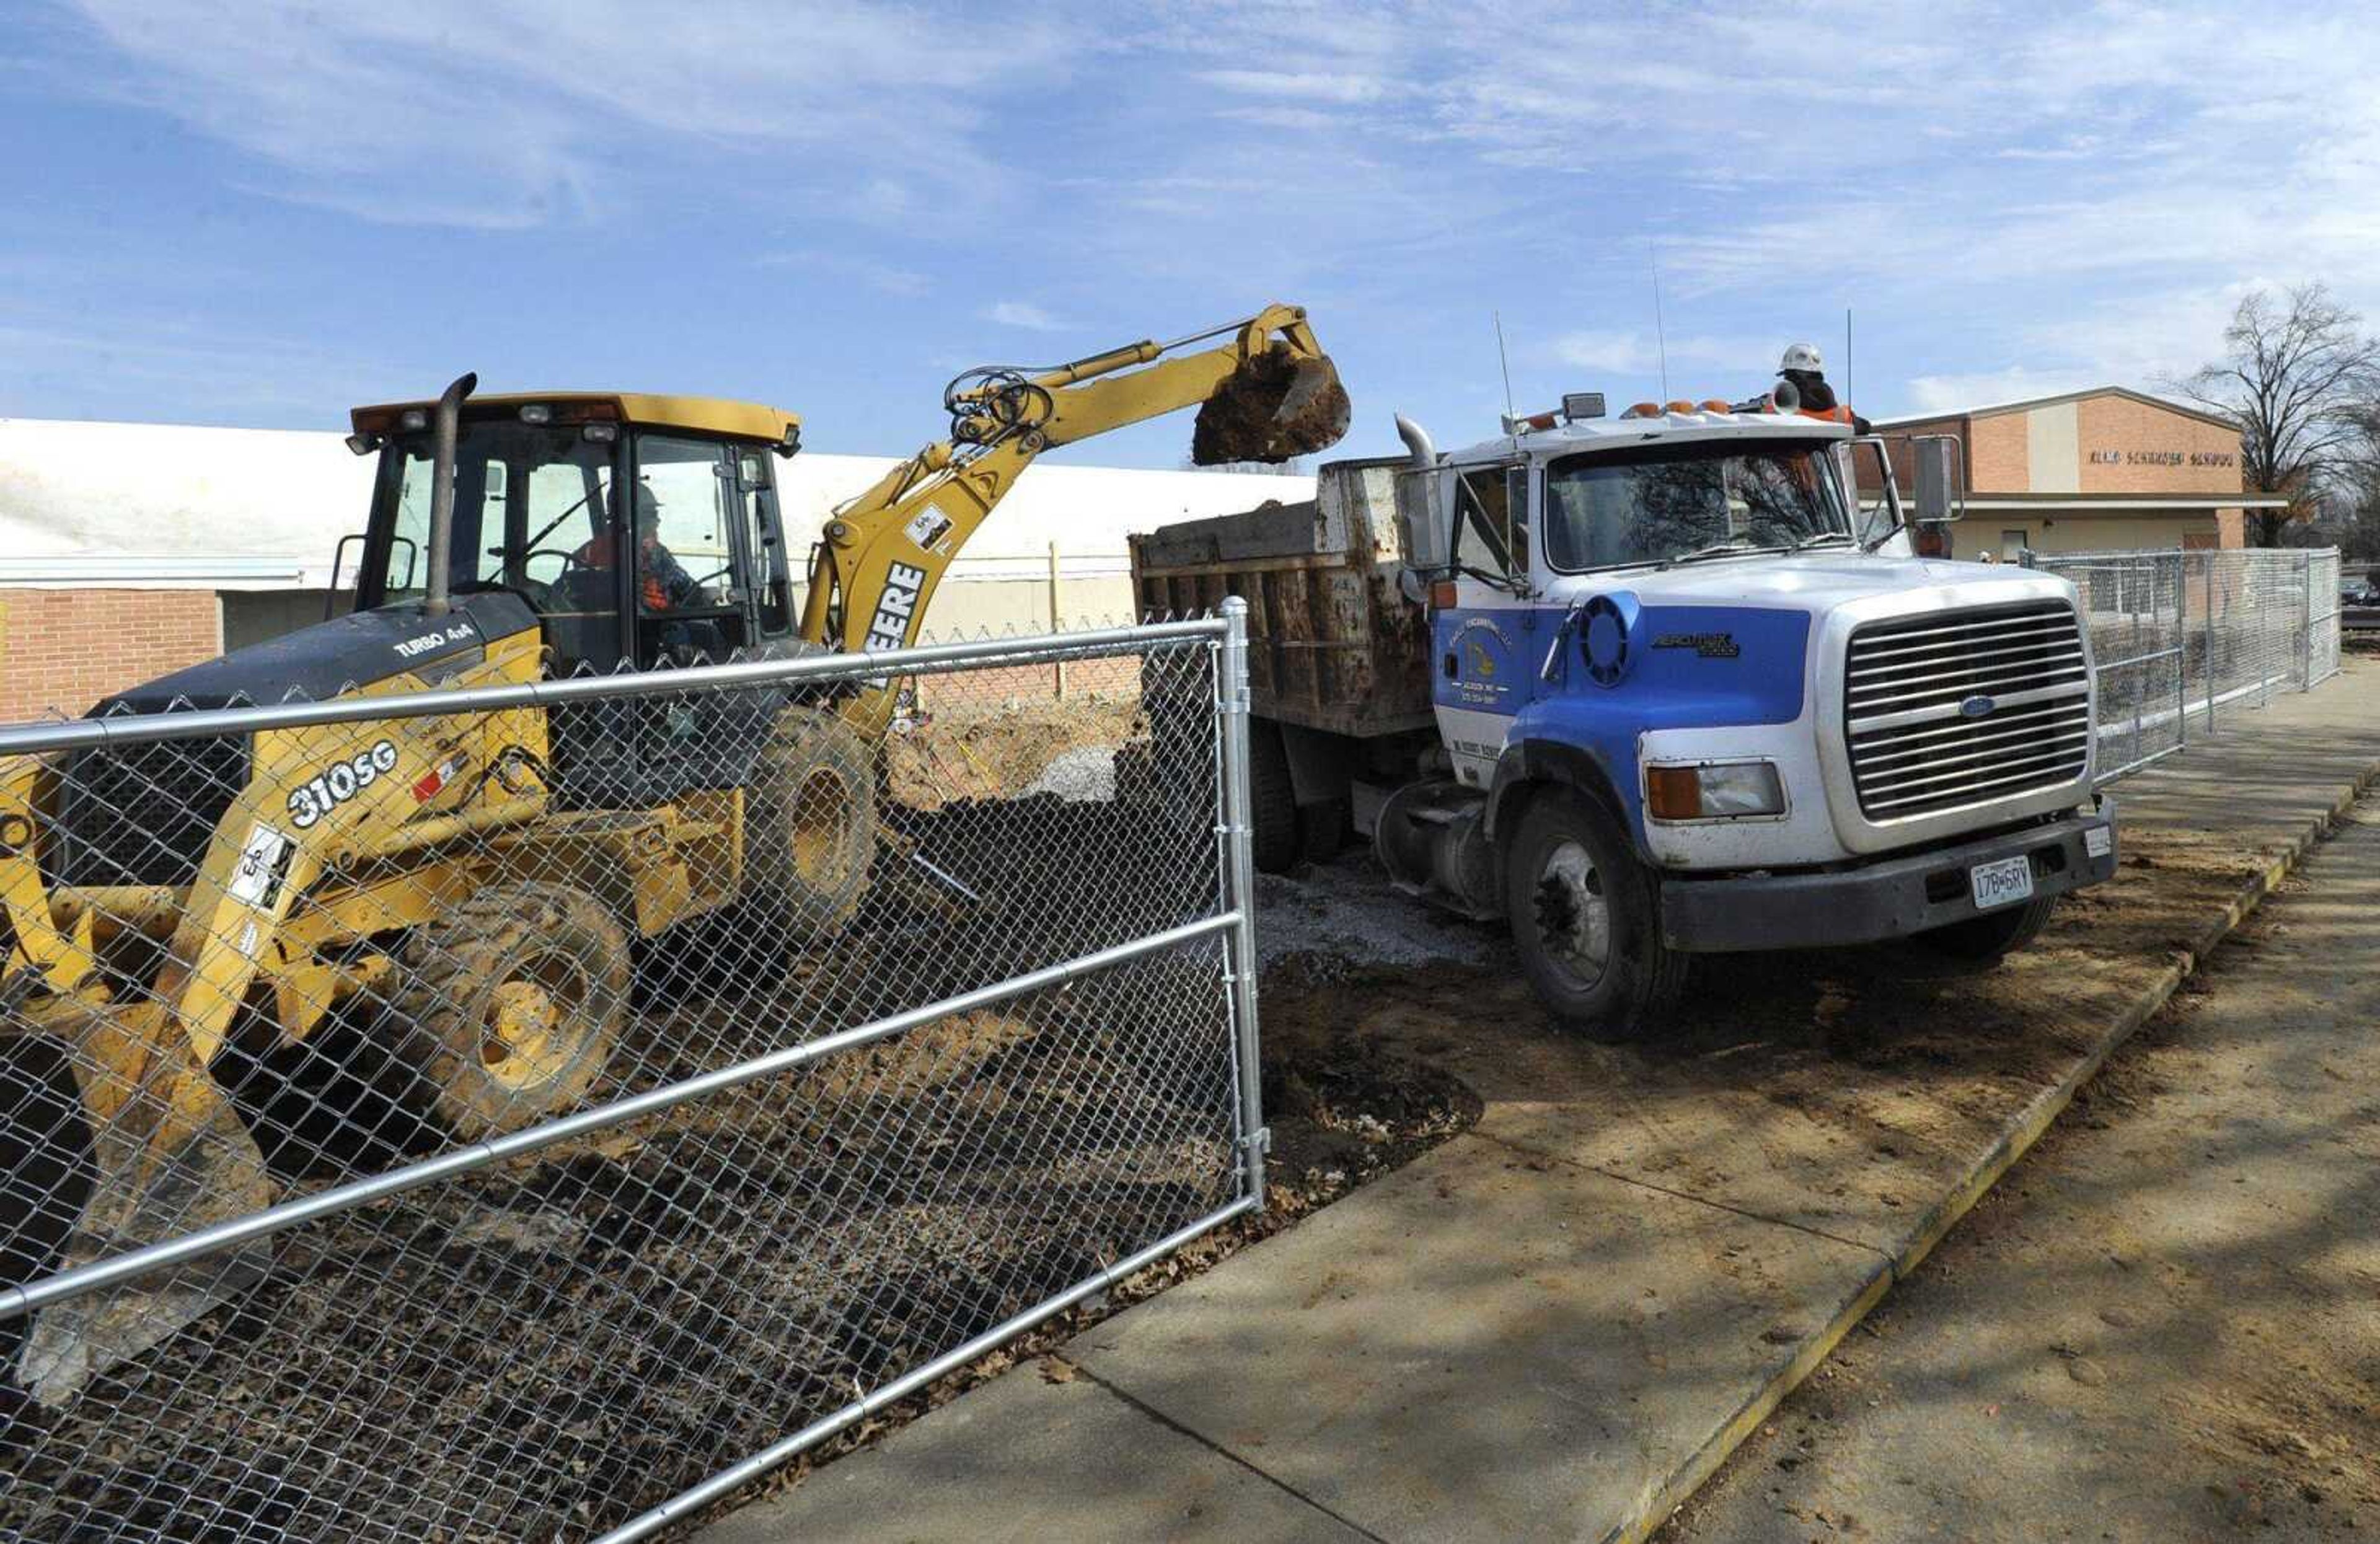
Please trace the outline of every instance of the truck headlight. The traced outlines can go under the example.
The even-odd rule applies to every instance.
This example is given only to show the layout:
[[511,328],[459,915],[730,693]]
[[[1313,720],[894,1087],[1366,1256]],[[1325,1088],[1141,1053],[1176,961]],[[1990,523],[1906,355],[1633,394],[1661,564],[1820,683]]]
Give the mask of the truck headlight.
[[1765,760],[1693,765],[1651,766],[1646,769],[1646,800],[1649,816],[1658,821],[1676,821],[1779,815],[1786,809],[1782,779],[1776,763]]

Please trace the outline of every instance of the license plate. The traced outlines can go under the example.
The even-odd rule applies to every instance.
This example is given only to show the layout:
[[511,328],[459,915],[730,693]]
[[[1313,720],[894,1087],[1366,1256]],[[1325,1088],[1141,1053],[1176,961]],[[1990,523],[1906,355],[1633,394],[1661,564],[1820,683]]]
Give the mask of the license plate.
[[1970,870],[1971,887],[1974,903],[1979,910],[1986,910],[2028,899],[2034,892],[2029,859],[2023,856],[1973,865]]

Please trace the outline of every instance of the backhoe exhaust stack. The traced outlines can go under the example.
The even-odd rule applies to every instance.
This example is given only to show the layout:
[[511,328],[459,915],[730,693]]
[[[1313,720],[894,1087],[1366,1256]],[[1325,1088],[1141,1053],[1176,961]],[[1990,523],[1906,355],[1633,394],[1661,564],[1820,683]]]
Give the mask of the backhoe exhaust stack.
[[463,402],[476,388],[476,372],[470,372],[451,383],[437,401],[433,424],[433,476],[428,540],[430,570],[426,578],[424,611],[429,617],[443,617],[451,609],[450,594],[452,530],[460,409]]

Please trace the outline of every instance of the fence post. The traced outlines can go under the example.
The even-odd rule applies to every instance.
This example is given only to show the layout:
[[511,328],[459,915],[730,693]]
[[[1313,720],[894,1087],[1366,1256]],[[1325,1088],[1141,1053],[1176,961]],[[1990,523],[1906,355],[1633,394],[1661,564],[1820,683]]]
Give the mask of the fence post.
[[2207,678],[2206,734],[2211,737],[2216,733],[2216,708],[2220,675],[2216,663],[2215,576],[2216,568],[2215,554],[2209,553],[2205,564],[2206,575],[2205,671]]
[[2313,565],[2312,550],[2307,550],[2301,553],[2300,563],[2303,577],[2303,639],[2301,649],[2301,690],[2310,691],[2313,683]]
[[2177,715],[2175,723],[2176,747],[2187,746],[2187,551],[2177,551],[2171,558],[2176,573],[2176,613],[2174,657],[2176,661],[2177,685]]
[[1240,916],[1225,937],[1235,1059],[1238,1064],[1242,1175],[1247,1195],[1263,1203],[1269,1133],[1262,1123],[1257,982],[1257,966],[1253,918],[1256,903],[1249,783],[1249,699],[1247,657],[1247,602],[1240,596],[1228,596],[1220,608],[1226,625],[1216,684],[1221,745],[1223,874],[1230,904]]

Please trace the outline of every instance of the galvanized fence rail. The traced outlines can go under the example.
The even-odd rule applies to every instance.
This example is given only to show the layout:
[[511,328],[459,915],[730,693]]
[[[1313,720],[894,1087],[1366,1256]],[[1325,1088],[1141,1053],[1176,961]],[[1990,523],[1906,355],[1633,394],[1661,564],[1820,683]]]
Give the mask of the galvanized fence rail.
[[[263,706],[219,706],[0,728],[0,1533],[10,1540],[641,1538],[1261,1202],[1263,1183],[1246,777],[1245,615],[1235,602],[1219,618],[914,650]],[[1018,674],[1082,662],[1135,688],[1103,701],[1016,705]],[[929,679],[880,745],[851,722],[855,695],[892,679]]]
[[2336,550],[2188,550],[2024,554],[2027,565],[2069,577],[2076,586],[2094,649],[2099,696],[2099,783],[2110,783],[2181,750],[2190,740],[2226,728],[2234,713],[2267,703],[2278,690],[2308,691],[2340,669],[2339,553]]

